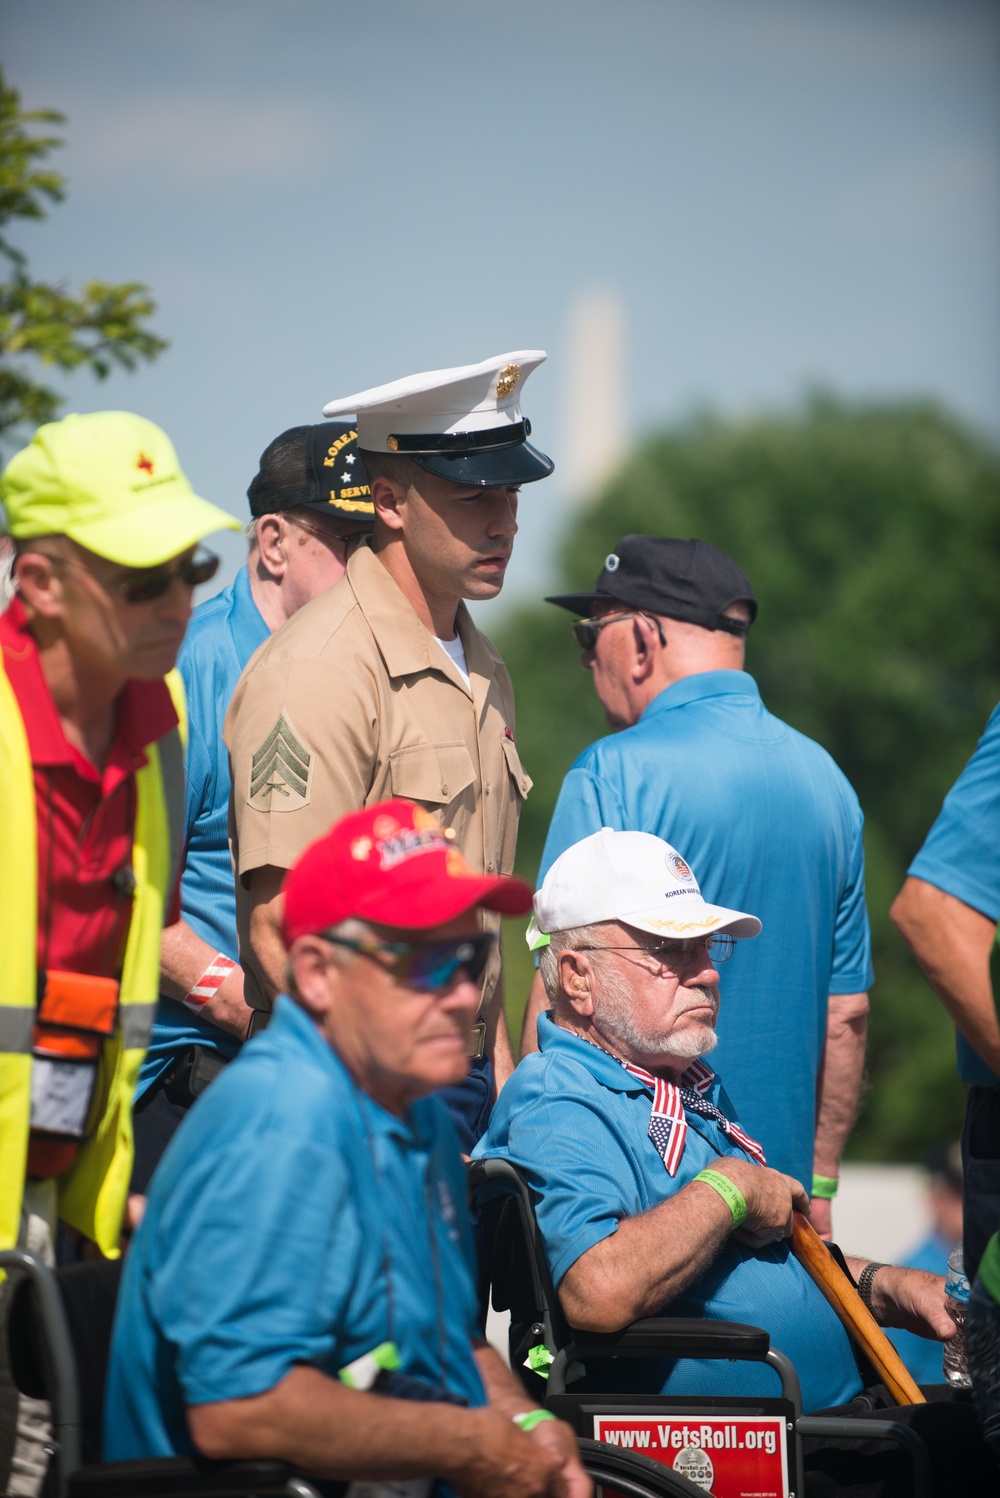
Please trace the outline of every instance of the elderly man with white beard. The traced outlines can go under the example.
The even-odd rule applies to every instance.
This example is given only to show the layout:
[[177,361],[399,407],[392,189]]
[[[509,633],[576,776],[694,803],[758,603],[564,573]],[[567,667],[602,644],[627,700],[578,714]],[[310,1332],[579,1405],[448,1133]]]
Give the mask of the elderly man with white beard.
[[[719,971],[736,939],[756,936],[762,925],[753,915],[705,903],[691,868],[673,847],[651,834],[603,829],[572,846],[555,861],[535,899],[528,943],[541,950],[540,970],[551,1007],[539,1020],[540,1051],[523,1059],[503,1091],[475,1157],[505,1156],[524,1171],[536,1194],[538,1219],[554,1283],[572,1326],[606,1333],[653,1314],[728,1319],[762,1325],[798,1369],[806,1411],[852,1404],[851,1413],[871,1413],[847,1333],[790,1248],[793,1211],[809,1212],[803,1184],[766,1166],[760,1146],[742,1130],[721,1083],[703,1059],[715,1046]],[[573,1389],[750,1396],[778,1393],[775,1375],[765,1364],[688,1360],[588,1359],[587,1374]],[[850,1257],[847,1264],[876,1320],[944,1342],[954,1335],[939,1276]],[[781,1088],[782,1076],[761,1076],[761,1088]],[[936,1410],[961,1422],[970,1411]]]

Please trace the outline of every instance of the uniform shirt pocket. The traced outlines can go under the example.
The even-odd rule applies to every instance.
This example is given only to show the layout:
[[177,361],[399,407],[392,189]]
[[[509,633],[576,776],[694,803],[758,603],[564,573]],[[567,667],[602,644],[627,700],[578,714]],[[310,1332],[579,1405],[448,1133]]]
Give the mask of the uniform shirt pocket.
[[468,747],[463,743],[419,745],[394,751],[388,756],[392,795],[425,804],[442,805],[454,801],[463,791],[474,783],[475,773]]
[[504,737],[501,741],[509,773],[518,792],[521,797],[526,797],[532,787],[533,783],[522,766],[515,743],[512,738]]

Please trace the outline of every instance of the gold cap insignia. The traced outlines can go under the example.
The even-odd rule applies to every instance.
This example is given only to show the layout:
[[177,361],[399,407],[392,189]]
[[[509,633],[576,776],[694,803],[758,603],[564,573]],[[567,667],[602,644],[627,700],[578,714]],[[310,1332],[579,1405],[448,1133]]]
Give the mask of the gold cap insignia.
[[497,381],[497,397],[502,399],[509,395],[517,386],[521,377],[520,366],[514,362],[504,367],[499,373]]
[[389,450],[395,452],[398,450],[398,439],[394,436],[391,435],[386,438],[386,443]]

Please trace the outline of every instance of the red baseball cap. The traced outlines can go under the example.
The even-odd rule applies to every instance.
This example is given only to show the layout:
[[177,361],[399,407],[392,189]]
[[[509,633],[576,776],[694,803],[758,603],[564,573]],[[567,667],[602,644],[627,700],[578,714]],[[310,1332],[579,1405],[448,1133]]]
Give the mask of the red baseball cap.
[[531,909],[532,889],[524,881],[504,876],[474,874],[454,842],[455,834],[420,806],[395,798],[343,817],[324,836],[310,844],[284,880],[283,936],[287,946],[302,935],[318,933],[351,917],[404,930],[420,930],[446,924],[472,908],[483,907],[508,915],[524,915]]

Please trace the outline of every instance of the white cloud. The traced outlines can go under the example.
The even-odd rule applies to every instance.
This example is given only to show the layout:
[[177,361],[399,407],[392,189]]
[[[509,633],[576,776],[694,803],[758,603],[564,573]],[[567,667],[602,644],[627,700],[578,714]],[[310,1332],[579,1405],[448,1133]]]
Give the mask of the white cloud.
[[63,106],[69,118],[65,136],[68,148],[58,164],[74,182],[97,182],[130,173],[147,173],[158,182],[197,185],[218,179],[245,182],[299,176],[330,156],[333,145],[340,155],[345,147],[342,122],[331,113],[295,100],[251,101],[235,98],[176,95],[124,99],[111,105],[90,97]]

